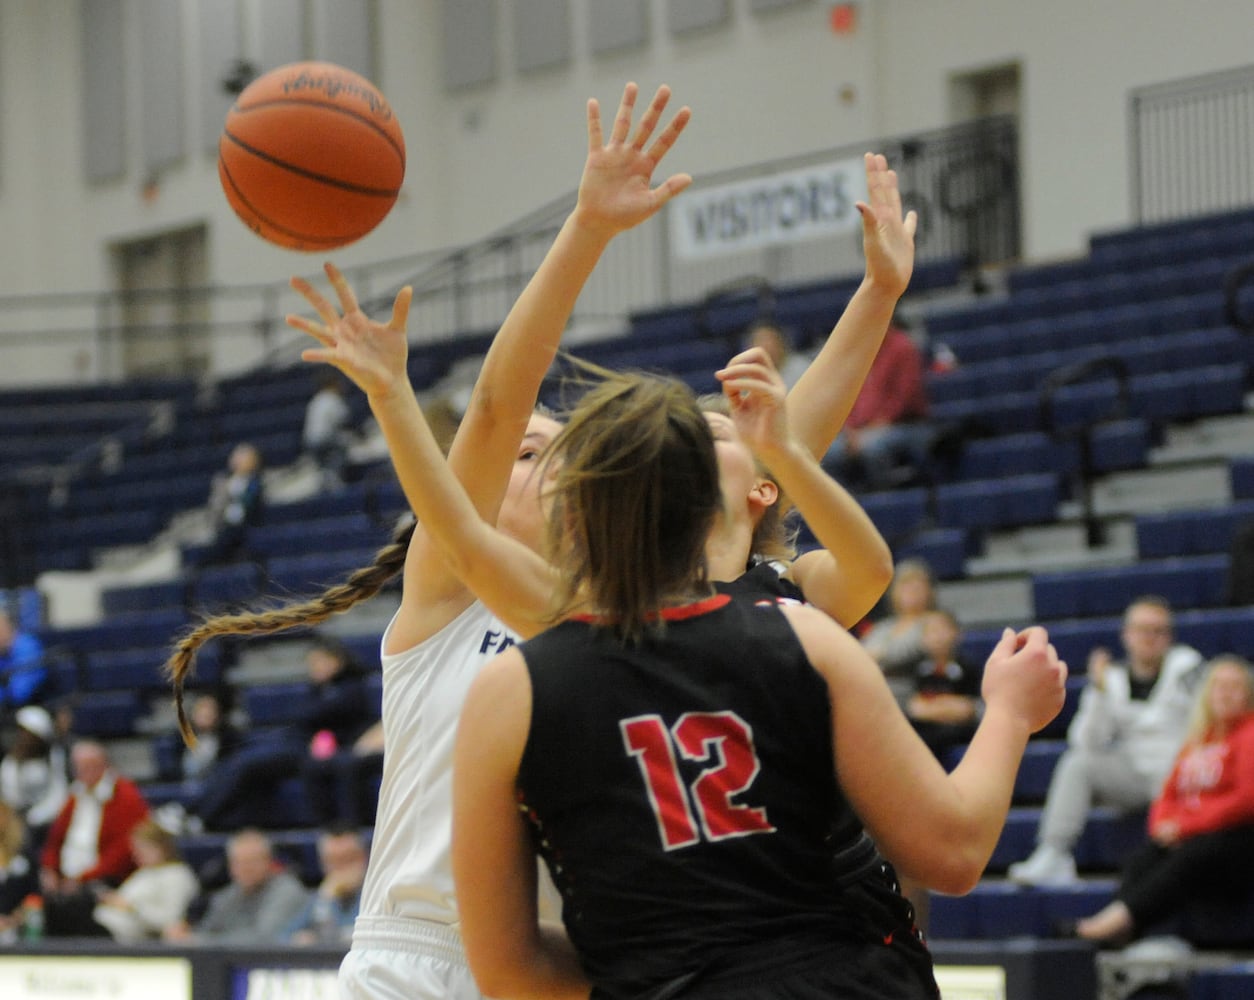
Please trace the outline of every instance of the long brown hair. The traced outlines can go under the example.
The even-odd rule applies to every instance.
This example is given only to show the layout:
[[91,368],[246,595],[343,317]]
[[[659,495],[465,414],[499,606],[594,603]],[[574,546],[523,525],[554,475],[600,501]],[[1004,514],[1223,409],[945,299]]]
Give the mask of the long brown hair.
[[163,669],[173,688],[179,728],[186,744],[194,747],[197,738],[184,710],[184,685],[193,668],[196,654],[204,643],[216,637],[228,635],[258,636],[272,634],[316,624],[345,611],[378,593],[386,583],[402,571],[415,524],[413,518],[406,518],[396,529],[391,542],[377,552],[371,564],[350,574],[344,582],[332,586],[316,597],[271,609],[218,615],[206,619],[186,632],[177,642]]
[[687,597],[707,584],[704,544],[722,507],[717,461],[711,432],[691,390],[678,380],[640,373],[613,373],[584,364],[579,367],[595,373],[601,380],[584,395],[551,446],[545,469],[554,473],[554,501],[548,524],[551,558],[567,571],[557,605],[559,618],[588,601],[623,641],[633,641],[660,624],[659,610],[669,602]]

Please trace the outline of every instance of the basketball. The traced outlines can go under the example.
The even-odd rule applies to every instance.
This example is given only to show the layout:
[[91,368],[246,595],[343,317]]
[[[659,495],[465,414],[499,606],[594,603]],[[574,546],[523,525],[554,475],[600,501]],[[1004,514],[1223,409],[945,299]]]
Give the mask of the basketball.
[[243,90],[228,113],[219,143],[218,174],[229,204],[242,221],[265,240],[288,249],[316,251],[342,247],[363,237],[380,223],[396,201],[404,176],[406,160],[403,133],[388,102],[368,79],[346,68],[326,62],[300,62],[279,67],[258,77]]

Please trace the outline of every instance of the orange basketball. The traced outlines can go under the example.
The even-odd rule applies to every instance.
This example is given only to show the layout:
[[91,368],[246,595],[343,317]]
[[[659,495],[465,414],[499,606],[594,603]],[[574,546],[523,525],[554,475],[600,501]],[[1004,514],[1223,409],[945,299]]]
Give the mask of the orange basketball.
[[406,156],[403,133],[386,99],[370,81],[358,74],[331,63],[305,62],[281,66],[257,78],[242,91],[227,116],[219,144],[219,176],[229,204],[245,223],[267,241],[287,248],[314,251],[340,247],[359,239],[375,228],[395,203],[404,177]]

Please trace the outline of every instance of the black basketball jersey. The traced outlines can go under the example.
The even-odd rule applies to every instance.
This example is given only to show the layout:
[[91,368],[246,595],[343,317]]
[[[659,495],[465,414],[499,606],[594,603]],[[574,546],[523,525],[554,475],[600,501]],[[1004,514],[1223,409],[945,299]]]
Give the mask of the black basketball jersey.
[[880,862],[867,843],[859,859],[836,847],[833,832],[849,829],[852,814],[835,779],[828,691],[777,605],[718,596],[667,613],[663,632],[629,646],[589,621],[568,621],[521,645],[533,687],[531,726],[519,773],[519,797],[564,902],[563,920],[595,987],[594,996],[667,998],[744,975],[792,969],[838,950],[847,964],[848,946],[906,946],[900,970],[909,988],[894,984],[893,996],[935,996],[927,952],[911,936],[903,908],[877,895],[865,873]]

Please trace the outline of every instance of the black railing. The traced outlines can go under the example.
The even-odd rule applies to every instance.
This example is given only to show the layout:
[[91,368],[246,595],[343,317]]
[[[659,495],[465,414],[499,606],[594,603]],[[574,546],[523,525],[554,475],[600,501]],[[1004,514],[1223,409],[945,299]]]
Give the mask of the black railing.
[[1130,185],[1132,219],[1139,224],[1220,212],[1254,204],[1254,166],[1249,155],[1254,143],[1254,65],[1138,89],[1131,92],[1129,108]]
[[[283,326],[283,313],[308,309],[283,281],[272,284],[0,297],[0,364],[6,348],[61,347],[67,354],[79,348],[95,359],[93,377],[106,382],[130,377],[123,347],[177,337],[214,342],[212,352],[194,349],[173,352],[184,359],[235,357],[237,370],[294,358],[302,337]],[[920,212],[921,225],[916,241],[918,263],[959,259],[973,266],[1017,259],[1020,252],[1018,134],[1013,118],[988,118],[942,130],[839,147],[698,177],[692,191],[837,161],[857,161],[868,146],[880,149],[899,174],[904,203]],[[767,246],[702,261],[680,259],[670,241],[668,215],[678,201],[654,219],[616,239],[579,297],[575,323],[618,320],[640,310],[700,302],[709,290],[748,273],[759,275],[776,287],[854,275],[861,271],[860,226],[830,237]],[[382,309],[402,284],[412,284],[415,292],[410,328],[417,343],[495,330],[538,265],[574,201],[573,191],[479,242],[352,268],[348,275],[363,301]],[[145,325],[141,317],[150,308],[174,319]],[[220,376],[223,371],[173,373]]]
[[[1078,450],[1078,462],[1073,475],[1073,493],[1081,503],[1088,546],[1099,546],[1105,542],[1104,528],[1094,509],[1092,494],[1092,484],[1094,477],[1091,442],[1093,428],[1100,423],[1125,417],[1129,409],[1129,371],[1125,362],[1116,356],[1102,356],[1055,369],[1044,379],[1039,394],[1040,424],[1055,441],[1066,443],[1074,442]],[[1116,392],[1108,409],[1103,412],[1087,414],[1083,419],[1066,421],[1060,419],[1055,404],[1058,393],[1066,387],[1103,377],[1114,378],[1116,385]]]

